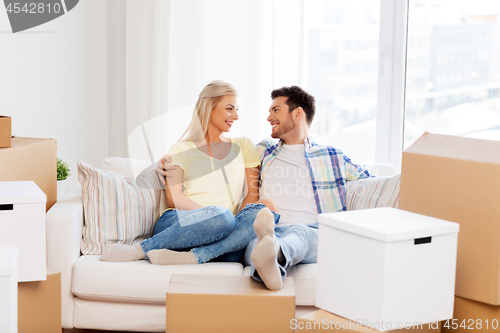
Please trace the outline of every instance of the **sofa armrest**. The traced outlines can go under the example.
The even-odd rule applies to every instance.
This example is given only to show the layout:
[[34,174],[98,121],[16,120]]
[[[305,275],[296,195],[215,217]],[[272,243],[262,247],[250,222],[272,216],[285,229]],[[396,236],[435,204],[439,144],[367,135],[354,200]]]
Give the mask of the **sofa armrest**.
[[83,217],[83,210],[80,184],[78,183],[57,202],[51,208],[47,213],[46,219],[47,233],[47,265],[52,269],[61,272],[62,324],[62,328],[73,328],[73,300],[74,296],[71,291],[72,271],[73,265],[80,256],[80,246],[82,237]]

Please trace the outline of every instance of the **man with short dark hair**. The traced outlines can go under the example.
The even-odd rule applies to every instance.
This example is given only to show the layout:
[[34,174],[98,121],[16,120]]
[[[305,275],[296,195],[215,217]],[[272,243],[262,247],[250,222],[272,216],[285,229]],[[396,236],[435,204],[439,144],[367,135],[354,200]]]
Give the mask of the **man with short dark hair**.
[[253,226],[257,237],[250,242],[246,249],[245,260],[252,267],[251,276],[255,279],[263,282],[271,290],[280,290],[287,268],[300,263],[315,263],[317,259],[317,240],[318,214],[342,211],[346,210],[345,199],[345,182],[371,177],[366,168],[355,164],[339,150],[335,148],[316,144],[309,135],[309,130],[315,114],[315,98],[296,85],[274,90],[271,94],[272,102],[267,119],[272,127],[271,136],[280,141],[265,140],[257,144],[261,162],[259,195],[261,199],[273,199],[279,209],[279,215],[267,209],[260,210]]

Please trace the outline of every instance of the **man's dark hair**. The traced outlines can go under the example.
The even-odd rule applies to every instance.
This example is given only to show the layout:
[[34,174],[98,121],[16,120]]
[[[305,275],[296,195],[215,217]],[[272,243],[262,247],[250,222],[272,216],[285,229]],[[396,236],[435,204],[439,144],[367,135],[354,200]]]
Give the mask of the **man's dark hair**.
[[315,98],[301,88],[297,86],[292,86],[290,87],[281,87],[283,88],[272,90],[271,97],[274,101],[274,99],[281,96],[288,97],[287,102],[286,102],[289,108],[289,112],[291,112],[297,108],[301,106],[306,115],[306,120],[308,125],[310,126],[313,120],[315,113]]

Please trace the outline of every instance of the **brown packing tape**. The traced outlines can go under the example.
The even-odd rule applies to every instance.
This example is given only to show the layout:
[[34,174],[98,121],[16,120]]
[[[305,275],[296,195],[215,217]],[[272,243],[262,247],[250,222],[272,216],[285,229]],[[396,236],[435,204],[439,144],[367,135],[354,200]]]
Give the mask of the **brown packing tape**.
[[0,147],[10,147],[11,145],[11,117],[7,116],[0,116]]
[[[246,333],[255,332],[265,333],[294,332],[289,325],[295,314],[295,289],[291,278],[285,279],[284,287],[280,292],[268,291],[263,284],[253,281],[250,277],[236,276],[210,276],[180,275],[174,274],[166,296],[167,316],[167,332],[171,333],[182,332],[215,332],[219,333],[230,332]],[[185,278],[185,282],[181,281]]]
[[0,181],[18,181],[33,180],[47,196],[46,211],[57,201],[57,141],[53,139],[26,138],[16,137],[12,139],[12,147],[8,148],[0,148]]
[[47,281],[25,282],[18,283],[18,333],[62,333],[61,322],[61,274],[52,271],[48,268]]
[[[495,163],[499,156],[489,156],[493,151],[500,152],[500,142],[426,134],[403,153],[400,199],[400,209],[460,223],[460,231],[458,235],[457,270],[455,295],[495,305],[500,304],[500,207],[497,202],[500,195],[500,163]],[[439,146],[438,150],[434,145]]]
[[[292,327],[297,329],[297,332],[316,332],[339,331],[350,332],[373,333],[379,332],[379,331],[362,325],[350,320],[336,315],[321,309],[299,317],[294,323]],[[425,324],[408,328],[396,329],[388,331],[386,332],[395,333],[411,332],[430,333],[438,333],[441,331],[439,323],[433,323],[429,324]]]

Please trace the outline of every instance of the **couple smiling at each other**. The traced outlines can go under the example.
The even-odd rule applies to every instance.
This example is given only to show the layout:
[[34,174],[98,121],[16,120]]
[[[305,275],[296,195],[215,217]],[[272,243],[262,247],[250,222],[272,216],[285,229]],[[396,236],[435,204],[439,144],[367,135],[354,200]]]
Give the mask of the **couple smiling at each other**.
[[[238,118],[237,109],[237,93],[233,85],[220,81],[213,81],[202,90],[195,106],[191,122],[181,138],[158,163],[157,172],[168,180],[165,188],[168,207],[156,223],[152,237],[133,245],[115,244],[104,248],[100,261],[128,261],[149,258],[153,264],[167,265],[178,264],[200,264],[216,258],[221,261],[243,261],[252,267],[251,276],[273,290],[280,289],[288,267],[301,263],[315,263],[317,258],[317,228],[318,214],[345,210],[345,182],[371,177],[367,169],[355,164],[337,148],[316,144],[308,134],[315,114],[315,98],[296,85],[273,90],[271,94],[272,101],[267,120],[272,126],[271,136],[280,141],[264,140],[255,146],[248,138],[226,138],[224,135]],[[290,189],[279,195],[273,195],[273,188]],[[282,176],[291,174],[299,176],[295,177]]]

